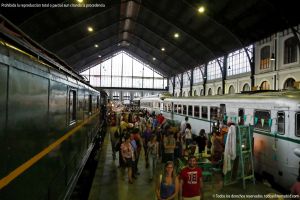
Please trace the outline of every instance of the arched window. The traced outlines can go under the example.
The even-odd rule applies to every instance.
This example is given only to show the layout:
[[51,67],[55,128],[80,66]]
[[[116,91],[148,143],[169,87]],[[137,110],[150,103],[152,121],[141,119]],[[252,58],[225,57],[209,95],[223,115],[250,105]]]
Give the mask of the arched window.
[[234,94],[235,92],[235,90],[233,86],[232,85],[229,87],[228,94]]
[[182,96],[185,97],[185,92],[183,92]]
[[194,95],[192,96],[197,96],[197,90],[194,90]]
[[174,96],[177,97],[177,93],[176,92]]
[[284,86],[283,90],[284,89],[293,88],[294,86],[295,80],[293,78],[289,78],[285,81]]
[[293,63],[297,61],[297,39],[294,37],[292,37],[285,40],[284,45],[284,64],[286,64]]
[[219,95],[222,95],[222,88],[220,86],[217,91],[218,96]]
[[202,88],[200,91],[200,96],[204,96],[204,90]]
[[245,85],[244,83],[243,90],[244,91],[250,91],[250,87],[248,83],[246,83]]
[[266,81],[264,81],[261,83],[260,90],[269,90],[270,88],[270,84]]
[[260,52],[260,69],[268,69],[270,66],[270,46],[266,46],[262,48]]
[[208,96],[212,95],[212,89],[210,87],[207,94]]

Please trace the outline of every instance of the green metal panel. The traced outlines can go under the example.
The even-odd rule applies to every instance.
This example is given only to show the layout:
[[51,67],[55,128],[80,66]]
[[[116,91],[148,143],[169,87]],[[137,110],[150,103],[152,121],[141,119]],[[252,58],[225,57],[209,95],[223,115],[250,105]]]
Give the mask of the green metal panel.
[[4,135],[1,134],[4,134],[5,121],[6,117],[6,111],[7,93],[7,72],[8,68],[6,65],[0,64],[0,137]]
[[50,132],[54,133],[53,134],[53,137],[57,137],[63,135],[61,134],[64,132],[60,131],[66,129],[66,113],[67,93],[67,87],[65,84],[58,82],[54,81],[50,81],[50,86],[49,107],[49,116]]
[[[11,67],[10,66],[9,77],[8,112],[7,131],[7,139],[6,141],[9,145],[6,152],[8,159],[5,165],[9,171],[12,171],[41,151],[48,145],[48,94],[48,79]],[[47,168],[38,168],[34,166],[12,182],[14,184],[10,184],[4,188],[4,192],[7,192],[11,199],[19,198],[28,199],[31,195],[37,197],[42,193],[46,193],[47,188],[45,187],[46,177],[49,176]],[[22,192],[15,193],[11,191],[24,191]],[[38,190],[39,192],[35,196],[35,194]],[[33,186],[35,189],[31,190]]]
[[0,64],[0,160],[0,178],[4,176],[7,172],[7,167],[3,164],[6,163],[7,157],[6,152],[5,154],[7,147],[5,144],[6,144],[6,140],[5,136],[6,136],[5,130],[6,116],[7,88],[7,74],[8,68],[6,65]]

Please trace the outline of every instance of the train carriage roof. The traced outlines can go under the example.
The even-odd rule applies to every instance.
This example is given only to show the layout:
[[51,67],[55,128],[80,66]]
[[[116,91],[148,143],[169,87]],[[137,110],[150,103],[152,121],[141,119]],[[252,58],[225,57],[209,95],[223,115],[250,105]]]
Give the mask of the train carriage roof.
[[260,91],[256,93],[251,92],[247,93],[231,94],[224,95],[204,96],[181,97],[176,97],[166,98],[165,100],[166,102],[170,101],[174,101],[185,100],[185,101],[192,100],[192,101],[201,99],[204,100],[218,100],[218,101],[222,100],[227,101],[227,100],[244,99],[249,99],[249,101],[253,101],[253,99],[260,99],[264,100],[268,99],[272,101],[280,101],[283,99],[288,99],[292,101],[299,102],[300,104],[300,90],[285,90],[281,91],[272,91],[264,92]]

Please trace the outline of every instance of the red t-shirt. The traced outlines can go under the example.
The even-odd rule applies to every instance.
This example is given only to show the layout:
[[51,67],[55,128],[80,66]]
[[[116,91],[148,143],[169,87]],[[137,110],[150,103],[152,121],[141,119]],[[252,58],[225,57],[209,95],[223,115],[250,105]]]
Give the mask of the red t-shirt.
[[180,179],[184,180],[183,181],[182,192],[182,196],[185,197],[189,197],[200,196],[200,179],[202,176],[202,172],[201,168],[197,167],[193,169],[187,167],[183,169],[180,174]]

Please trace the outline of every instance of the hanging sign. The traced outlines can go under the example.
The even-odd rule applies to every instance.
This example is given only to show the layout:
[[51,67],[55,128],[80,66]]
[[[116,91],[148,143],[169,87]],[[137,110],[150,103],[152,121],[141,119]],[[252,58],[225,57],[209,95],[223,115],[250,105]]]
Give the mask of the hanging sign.
[[261,122],[262,128],[264,125],[264,121],[265,121],[262,117]]
[[273,126],[272,125],[272,119],[269,119],[268,122],[269,127]]
[[255,117],[254,120],[255,125],[256,125],[258,121],[258,117]]

